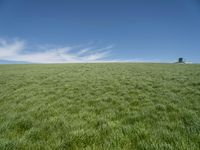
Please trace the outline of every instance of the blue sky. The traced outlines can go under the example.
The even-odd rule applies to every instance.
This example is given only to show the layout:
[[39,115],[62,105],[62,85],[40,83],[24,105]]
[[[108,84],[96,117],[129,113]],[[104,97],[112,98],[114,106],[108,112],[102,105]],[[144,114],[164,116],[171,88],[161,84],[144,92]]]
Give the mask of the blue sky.
[[188,61],[200,63],[200,0],[109,0],[0,0],[0,63],[22,63],[26,62],[39,63],[52,63],[75,62],[122,61],[151,62],[173,62],[179,57],[183,57]]

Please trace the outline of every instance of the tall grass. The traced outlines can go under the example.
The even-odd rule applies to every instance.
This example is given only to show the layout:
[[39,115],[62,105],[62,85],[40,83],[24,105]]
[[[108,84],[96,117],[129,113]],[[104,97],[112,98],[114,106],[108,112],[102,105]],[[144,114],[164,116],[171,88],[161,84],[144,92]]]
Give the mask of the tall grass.
[[200,149],[200,65],[159,64],[110,63],[108,64],[61,64],[39,65],[0,65],[0,149],[89,149],[103,149],[107,150],[116,149],[167,150],[193,150]]

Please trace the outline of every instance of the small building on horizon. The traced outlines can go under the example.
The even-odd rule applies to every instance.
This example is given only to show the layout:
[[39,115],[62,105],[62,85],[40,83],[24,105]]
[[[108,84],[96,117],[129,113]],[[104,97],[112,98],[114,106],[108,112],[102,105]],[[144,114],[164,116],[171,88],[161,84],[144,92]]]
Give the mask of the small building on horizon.
[[186,61],[187,60],[181,57],[177,59],[179,60],[175,63],[186,64],[192,64],[192,62]]
[[185,63],[184,59],[182,57],[178,59],[178,63]]

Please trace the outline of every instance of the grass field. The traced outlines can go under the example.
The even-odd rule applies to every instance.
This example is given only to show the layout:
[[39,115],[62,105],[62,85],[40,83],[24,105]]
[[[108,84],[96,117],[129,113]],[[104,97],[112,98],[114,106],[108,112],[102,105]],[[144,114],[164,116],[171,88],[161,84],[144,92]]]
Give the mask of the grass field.
[[109,63],[106,64],[100,63],[98,64],[61,64],[39,65],[0,65],[0,149],[85,149],[116,150],[120,149],[163,150],[196,150],[200,149],[200,65],[160,64]]

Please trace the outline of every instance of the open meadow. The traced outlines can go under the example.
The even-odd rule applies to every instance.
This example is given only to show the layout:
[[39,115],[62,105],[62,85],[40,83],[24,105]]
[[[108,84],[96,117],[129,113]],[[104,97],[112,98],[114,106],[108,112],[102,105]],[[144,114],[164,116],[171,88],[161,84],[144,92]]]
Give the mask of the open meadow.
[[0,149],[15,149],[19,150],[28,149],[83,149],[116,150],[120,149],[157,150],[195,150],[200,149],[200,65],[190,64],[171,64],[125,63],[93,63],[83,64],[48,64],[43,65],[37,64],[11,65],[0,65]]

